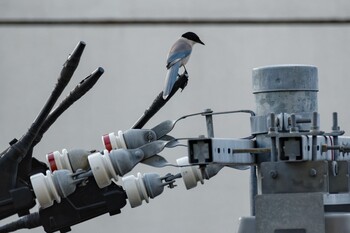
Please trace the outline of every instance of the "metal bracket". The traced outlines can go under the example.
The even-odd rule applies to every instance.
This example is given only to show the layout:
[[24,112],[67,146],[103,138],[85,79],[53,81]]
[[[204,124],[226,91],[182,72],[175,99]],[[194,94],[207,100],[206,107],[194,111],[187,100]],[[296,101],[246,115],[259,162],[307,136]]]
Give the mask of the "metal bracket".
[[261,164],[260,170],[262,178],[261,183],[261,191],[263,194],[282,193],[293,193],[316,192],[328,192],[329,188],[328,187],[329,182],[328,161],[309,161],[307,162],[265,162]]
[[[254,141],[246,139],[234,139],[212,138],[200,138],[196,139],[192,139],[188,140],[189,158],[189,162],[192,164],[203,164],[203,165],[212,163],[234,165],[251,165],[255,163],[255,158],[252,153],[257,150],[254,145]],[[251,150],[251,152],[248,151]]]

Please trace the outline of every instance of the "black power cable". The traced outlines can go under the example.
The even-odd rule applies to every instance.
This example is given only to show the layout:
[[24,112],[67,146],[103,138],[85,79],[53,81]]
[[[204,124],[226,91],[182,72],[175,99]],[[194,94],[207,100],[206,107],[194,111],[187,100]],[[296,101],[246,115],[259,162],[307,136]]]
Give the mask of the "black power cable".
[[[32,144],[30,149],[25,157],[22,161],[19,166],[19,175],[22,180],[26,180],[29,184],[29,179],[30,173],[34,173],[33,169],[39,166],[34,166],[39,164],[40,168],[36,169],[35,173],[40,172],[41,169],[43,173],[48,169],[45,163],[40,166],[40,162],[32,158],[33,149],[41,140],[44,134],[59,117],[59,116],[84,95],[95,85],[104,72],[103,68],[99,67],[88,76],[79,83],[60,104],[53,110],[50,113],[43,124]],[[32,162],[36,163],[33,166]]]
[[170,99],[177,91],[178,89],[182,89],[182,90],[186,87],[188,80],[188,74],[186,71],[181,75],[180,75],[174,84],[174,85],[168,97],[164,101],[163,96],[163,92],[159,93],[159,94],[154,100],[149,108],[145,110],[144,114],[142,115],[132,127],[132,129],[140,129],[158,112]]
[[32,145],[37,135],[45,121],[51,110],[67,85],[78,65],[85,46],[85,42],[80,42],[75,48],[64,64],[57,81],[56,85],[44,106],[26,133],[19,140],[14,142],[10,147],[0,154],[0,175],[2,178],[0,181],[0,219],[4,218],[16,213],[22,215],[27,214],[29,209],[35,205],[34,197],[29,187],[20,185],[18,185],[18,173],[19,165],[24,158],[28,155],[31,155]]
[[0,227],[0,233],[14,232],[15,231],[21,229],[30,229],[35,228],[42,225],[41,222],[40,217],[38,212],[36,212],[31,214],[30,214],[23,217],[15,221]]

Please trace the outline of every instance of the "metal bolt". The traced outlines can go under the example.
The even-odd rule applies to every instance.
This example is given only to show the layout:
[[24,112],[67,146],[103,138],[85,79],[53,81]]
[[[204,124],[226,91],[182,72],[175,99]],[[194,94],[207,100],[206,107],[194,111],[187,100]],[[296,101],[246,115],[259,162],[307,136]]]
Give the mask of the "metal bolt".
[[290,117],[290,126],[291,124],[290,128],[290,132],[298,132],[298,131],[296,116],[295,114],[291,114]]
[[278,175],[278,172],[275,170],[271,170],[270,173],[271,178],[276,179]]
[[318,121],[318,112],[313,112],[312,119],[312,124],[311,131],[314,132],[319,130]]
[[332,130],[335,131],[339,131],[340,127],[339,129],[338,122],[338,116],[337,112],[333,112],[332,117],[333,124],[332,126]]
[[276,130],[276,124],[275,115],[274,113],[270,113],[270,116],[268,124],[269,124],[269,131],[271,132],[275,132]]
[[311,168],[309,172],[309,174],[311,177],[315,177],[317,174],[317,170],[313,168]]
[[209,108],[208,109],[204,109],[204,111],[202,112],[207,113],[213,113],[213,110]]
[[212,115],[213,111],[210,109],[206,109],[205,108],[204,113],[206,119],[206,123],[208,136],[209,138],[213,138],[214,136],[214,132],[213,119]]

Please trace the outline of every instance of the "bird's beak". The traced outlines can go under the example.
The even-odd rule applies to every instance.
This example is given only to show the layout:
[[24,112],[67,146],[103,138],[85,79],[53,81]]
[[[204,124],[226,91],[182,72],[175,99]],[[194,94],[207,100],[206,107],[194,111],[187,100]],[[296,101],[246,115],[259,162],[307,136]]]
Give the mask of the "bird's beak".
[[203,45],[206,45],[201,41],[197,42]]

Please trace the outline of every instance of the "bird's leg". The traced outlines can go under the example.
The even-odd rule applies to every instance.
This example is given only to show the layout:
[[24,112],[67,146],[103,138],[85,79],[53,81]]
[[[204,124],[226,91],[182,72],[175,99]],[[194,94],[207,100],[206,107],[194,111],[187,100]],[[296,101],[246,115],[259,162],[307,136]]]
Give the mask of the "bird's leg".
[[[183,75],[187,75],[188,73],[185,66],[183,64],[184,70],[184,71],[182,75]],[[179,73],[177,76],[178,79],[181,75]]]
[[182,82],[180,86],[181,92],[182,92],[187,85],[188,83],[188,74],[186,69],[184,65],[183,68],[184,66],[184,73],[180,76],[179,77],[179,78],[183,78],[184,81]]

